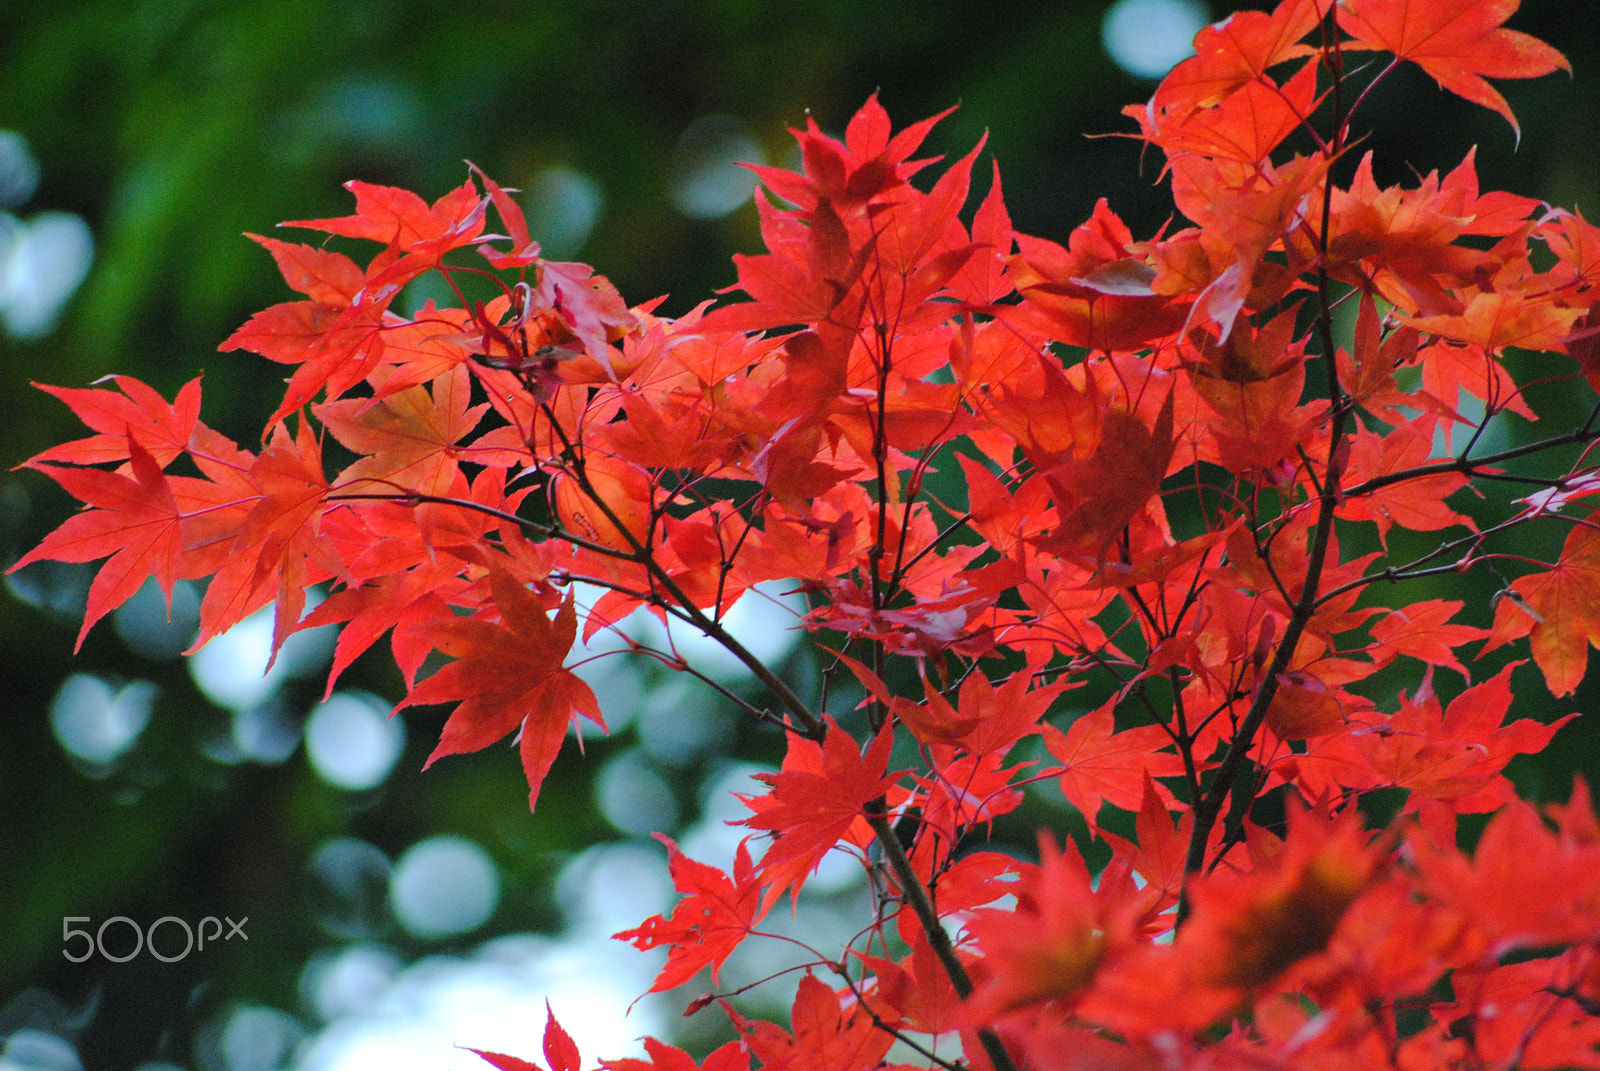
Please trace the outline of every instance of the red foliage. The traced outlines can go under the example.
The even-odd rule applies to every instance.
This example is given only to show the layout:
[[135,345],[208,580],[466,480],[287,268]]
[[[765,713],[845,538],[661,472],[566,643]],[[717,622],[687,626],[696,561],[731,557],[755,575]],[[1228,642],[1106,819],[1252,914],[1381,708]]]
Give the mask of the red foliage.
[[[399,705],[456,703],[430,761],[518,733],[532,800],[578,714],[604,726],[594,696],[566,664],[574,643],[642,605],[717,640],[768,688],[789,752],[743,823],[752,830],[729,875],[668,848],[679,906],[617,937],[670,951],[654,990],[716,972],[771,907],[837,849],[873,870],[883,897],[855,943],[801,978],[790,1030],[730,1013],[741,1037],[698,1066],[855,1069],[897,1058],[980,1069],[1600,1067],[1600,829],[1581,783],[1571,804],[1538,809],[1516,798],[1504,767],[1514,755],[1542,750],[1563,721],[1507,720],[1514,666],[1485,671],[1460,650],[1527,642],[1549,693],[1571,695],[1600,636],[1600,515],[1566,508],[1600,487],[1600,469],[1557,449],[1600,440],[1596,416],[1495,454],[1479,432],[1505,410],[1538,420],[1503,358],[1510,347],[1540,351],[1538,375],[1595,384],[1600,234],[1580,216],[1479,186],[1472,157],[1411,187],[1378,187],[1353,116],[1400,62],[1417,63],[1446,89],[1516,120],[1486,78],[1530,77],[1567,66],[1559,52],[1503,25],[1516,0],[1287,0],[1207,29],[1146,105],[1127,110],[1165,162],[1182,225],[1139,241],[1105,202],[1062,244],[1013,232],[997,173],[969,225],[962,217],[978,148],[942,171],[914,156],[938,116],[898,132],[872,99],[836,141],[807,123],[800,172],[760,168],[763,253],[735,258],[742,299],[674,320],[632,307],[587,266],[545,261],[508,193],[480,174],[431,206],[406,191],[353,183],[354,215],[294,224],[380,246],[366,266],[338,251],[259,238],[303,299],[262,311],[223,344],[297,367],[254,455],[200,423],[198,380],[169,404],[132,379],[111,390],[50,388],[94,433],[30,460],[86,505],[20,562],[107,558],[89,594],[85,632],[145,582],[208,577],[201,641],[275,600],[277,644],[298,628],[345,621],[333,675],[387,632],[410,691]],[[841,724],[820,714],[723,627],[734,599],[767,581],[796,582],[810,603],[805,619],[868,691],[863,713]],[[1039,863],[972,848],[1034,783],[1050,783],[1113,849],[1096,875],[1077,841],[1041,834]],[[473,246],[504,281],[498,298],[399,315],[394,297],[424,272],[453,278]],[[1491,563],[1512,573],[1495,611],[1403,585]],[[1569,526],[1557,563],[1530,563],[1512,534],[1535,525]],[[655,1040],[614,1071],[695,1071],[693,1058]],[[551,1071],[577,1071],[579,1055],[552,1017],[544,1048]],[[1457,494],[1508,477],[1537,489],[1515,502]],[[1457,843],[1457,814],[1492,814],[1474,851]],[[1407,559],[1395,531],[1439,532],[1435,549]],[[1403,803],[1384,829],[1362,807],[1375,792]],[[341,471],[324,470],[325,435],[358,456]],[[306,586],[326,582],[332,594],[302,620]],[[606,591],[591,607],[576,603],[579,579]]]

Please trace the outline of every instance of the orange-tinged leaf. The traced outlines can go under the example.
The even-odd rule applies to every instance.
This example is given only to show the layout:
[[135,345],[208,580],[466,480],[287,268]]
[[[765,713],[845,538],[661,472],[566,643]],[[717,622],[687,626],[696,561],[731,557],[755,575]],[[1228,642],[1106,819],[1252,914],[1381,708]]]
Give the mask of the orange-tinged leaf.
[[[1386,539],[1392,524],[1416,531],[1433,531],[1460,525],[1473,528],[1472,520],[1447,506],[1446,499],[1469,483],[1465,474],[1446,472],[1402,480],[1347,499],[1340,509],[1341,518],[1370,520],[1378,526],[1380,539]],[[1428,463],[1432,450],[1432,439],[1412,424],[1402,424],[1383,435],[1359,427],[1351,441],[1348,466],[1351,481],[1357,482],[1403,472]]]
[[1586,522],[1575,526],[1567,537],[1557,564],[1548,571],[1532,573],[1512,581],[1508,596],[1500,598],[1488,645],[1490,649],[1524,635],[1529,636],[1531,650],[1553,696],[1569,696],[1585,676],[1590,645],[1600,647],[1600,531],[1595,527],[1600,513],[1592,513]]
[[1451,669],[1470,681],[1470,675],[1454,654],[1453,649],[1486,636],[1486,630],[1467,625],[1450,623],[1465,605],[1460,600],[1425,600],[1393,611],[1372,624],[1370,631],[1380,656],[1407,655],[1433,665]]
[[1518,8],[1521,0],[1344,0],[1338,5],[1337,17],[1340,27],[1355,37],[1359,45],[1392,53],[1401,59],[1416,62],[1447,90],[1503,115],[1520,137],[1520,129],[1508,103],[1484,78],[1530,78],[1572,67],[1558,50],[1527,34],[1501,26]]
[[1209,108],[1197,109],[1178,106],[1172,114],[1159,114],[1144,106],[1124,107],[1124,113],[1140,122],[1145,140],[1163,147],[1170,160],[1187,153],[1229,162],[1247,170],[1259,168],[1284,139],[1301,126],[1316,108],[1318,63],[1310,59],[1281,85],[1268,75],[1256,76]]
[[126,376],[110,376],[122,393],[99,389],[69,388],[33,384],[65,403],[84,424],[99,434],[54,446],[33,457],[27,464],[50,462],[90,465],[126,460],[130,455],[130,435],[136,435],[140,444],[163,469],[186,450],[197,425],[202,400],[199,376],[183,386],[170,405],[154,390],[139,380]]
[[356,198],[356,213],[346,217],[288,221],[280,226],[314,229],[347,237],[371,240],[408,250],[420,248],[441,254],[448,249],[470,244],[483,230],[485,205],[470,181],[443,196],[431,207],[420,197],[407,190],[353,180],[344,184]]
[[1444,707],[1428,688],[1412,698],[1402,697],[1401,708],[1377,731],[1350,740],[1365,753],[1368,766],[1391,783],[1412,791],[1404,810],[1415,811],[1426,800],[1445,800],[1459,813],[1479,813],[1505,805],[1515,794],[1501,771],[1515,754],[1538,752],[1574,714],[1546,724],[1527,718],[1501,724],[1512,703],[1511,675],[1518,663],[1512,663],[1492,678],[1469,687]]
[[339,400],[312,407],[339,443],[364,456],[344,471],[337,480],[339,489],[361,492],[412,491],[435,495],[449,494],[459,478],[456,443],[475,428],[489,406],[485,403],[469,407],[472,378],[464,366],[457,364],[426,387],[411,387],[376,401],[364,398]]
[[628,553],[634,549],[633,539],[643,543],[649,534],[652,501],[651,484],[645,469],[615,457],[599,457],[585,462],[584,476],[593,492],[586,490],[575,475],[561,474],[554,481],[553,499],[556,511],[564,526],[575,535]]
[[1444,315],[1407,318],[1404,322],[1419,331],[1482,347],[1485,351],[1494,352],[1510,346],[1536,350],[1559,350],[1571,331],[1573,324],[1586,310],[1559,307],[1546,298],[1534,299],[1515,293],[1486,292],[1475,295],[1461,315]]
[[1309,54],[1310,48],[1299,43],[1316,25],[1320,15],[1316,0],[1286,0],[1271,12],[1250,10],[1235,12],[1223,21],[1202,29],[1194,40],[1195,54],[1177,65],[1163,79],[1148,107],[1152,112],[1180,117],[1197,108],[1210,107],[1280,63]]
[[351,303],[365,284],[365,274],[351,259],[341,254],[301,244],[288,243],[253,234],[245,235],[268,250],[276,260],[287,285],[318,303],[331,306],[343,306]]

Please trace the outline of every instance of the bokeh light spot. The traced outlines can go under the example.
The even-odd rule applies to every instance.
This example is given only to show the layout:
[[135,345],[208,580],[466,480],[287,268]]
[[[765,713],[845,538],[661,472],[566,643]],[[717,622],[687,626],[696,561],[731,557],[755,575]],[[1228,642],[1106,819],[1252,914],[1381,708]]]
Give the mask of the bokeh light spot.
[[312,915],[331,937],[348,940],[367,939],[378,936],[388,928],[387,901],[391,867],[388,857],[374,845],[354,837],[338,837],[325,842],[317,849],[310,862],[311,879],[309,893]]
[[338,788],[357,791],[375,787],[388,777],[405,746],[404,721],[387,716],[388,706],[365,692],[339,691],[312,709],[305,726],[307,756],[313,768],[322,779]]
[[674,830],[678,820],[678,806],[671,787],[638,749],[631,749],[607,763],[596,782],[595,792],[602,815],[619,831],[634,836]]
[[422,938],[444,938],[469,932],[484,924],[494,912],[499,896],[499,875],[491,858],[480,846],[460,836],[445,834],[428,838],[412,846],[397,860],[390,882],[390,905],[398,921],[409,933]]
[[109,769],[135,742],[149,722],[158,688],[150,681],[135,681],[117,690],[101,677],[75,672],[62,683],[51,705],[50,723],[57,740],[66,751],[93,767]]
[[765,163],[765,155],[742,121],[730,115],[714,114],[697,119],[681,136],[674,159],[674,178],[669,190],[674,207],[688,217],[707,220],[720,218],[736,210],[752,196],[756,177],[749,170],[738,166],[742,163]]
[[1193,53],[1192,39],[1207,24],[1208,15],[1203,5],[1194,0],[1119,0],[1107,10],[1102,23],[1102,42],[1110,58],[1125,72],[1137,78],[1157,80],[1180,61]]
[[531,237],[540,243],[542,254],[548,258],[559,259],[574,256],[583,249],[600,217],[605,199],[601,187],[589,176],[567,167],[551,167],[537,174],[528,185],[526,193],[527,221]]

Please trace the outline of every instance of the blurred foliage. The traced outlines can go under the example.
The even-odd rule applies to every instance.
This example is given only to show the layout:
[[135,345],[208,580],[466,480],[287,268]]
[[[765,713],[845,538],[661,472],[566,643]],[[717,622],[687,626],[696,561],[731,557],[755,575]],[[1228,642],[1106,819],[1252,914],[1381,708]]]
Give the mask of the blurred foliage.
[[[169,395],[204,368],[207,421],[242,442],[260,425],[279,369],[214,347],[253,311],[287,297],[270,258],[240,232],[268,232],[278,220],[346,214],[345,179],[401,185],[433,198],[466,179],[468,159],[508,186],[526,186],[552,166],[586,176],[601,199],[593,232],[567,254],[594,263],[634,302],[669,293],[668,312],[682,312],[733,280],[729,254],[758,247],[751,207],[712,221],[689,219],[670,202],[685,132],[707,116],[732,116],[773,163],[783,161],[807,112],[832,132],[875,90],[899,124],[960,104],[929,140],[934,152],[962,153],[987,130],[1017,228],[1061,241],[1104,195],[1142,237],[1162,226],[1171,202],[1133,140],[1083,136],[1132,130],[1119,111],[1152,89],[1115,69],[1098,43],[1103,3],[835,0],[779,5],[733,0],[10,0],[0,35],[0,128],[21,132],[41,162],[42,182],[29,208],[73,211],[88,220],[98,244],[93,270],[56,333],[28,344],[0,341],[0,456],[8,467],[78,431],[62,405],[28,388],[29,380],[79,387],[109,373],[134,374]],[[526,815],[520,770],[508,754],[477,755],[418,772],[437,724],[414,711],[410,748],[385,786],[364,794],[340,793],[317,780],[299,751],[282,764],[214,762],[203,749],[228,718],[197,693],[181,662],[131,655],[107,621],[71,656],[86,571],[60,567],[27,577],[36,605],[0,595],[0,675],[9,707],[0,768],[0,1033],[53,1016],[76,1035],[87,1067],[118,1069],[155,1057],[191,1064],[190,1036],[221,999],[247,999],[296,1011],[299,966],[327,939],[309,919],[304,877],[310,853],[329,835],[359,835],[392,854],[431,832],[460,831],[494,852],[511,890],[492,924],[497,931],[554,929],[560,916],[546,886],[562,857],[613,832],[595,812],[590,782],[612,744],[560,765],[536,817]],[[1424,75],[1410,73],[1372,104],[1381,181],[1454,166],[1475,143],[1483,183],[1599,212],[1600,26],[1584,4],[1529,0],[1511,24],[1567,51],[1576,75],[1503,86],[1524,127],[1520,147],[1499,118],[1442,95]],[[159,685],[153,720],[122,767],[97,774],[70,760],[52,736],[47,713],[60,682],[72,671]],[[167,966],[144,955],[120,966],[67,964],[60,955],[62,916],[250,916],[250,941]],[[68,502],[42,476],[0,474],[0,548],[9,562],[64,518]],[[1557,739],[1558,752],[1522,775],[1563,796],[1573,768],[1594,767],[1600,738],[1581,721]],[[382,658],[362,660],[345,681],[394,698],[398,680]],[[744,729],[721,752],[760,756],[769,741]],[[321,689],[300,681],[288,706],[303,712]],[[413,947],[396,937],[403,955],[467,946],[468,940]],[[680,794],[693,801],[692,764]]]

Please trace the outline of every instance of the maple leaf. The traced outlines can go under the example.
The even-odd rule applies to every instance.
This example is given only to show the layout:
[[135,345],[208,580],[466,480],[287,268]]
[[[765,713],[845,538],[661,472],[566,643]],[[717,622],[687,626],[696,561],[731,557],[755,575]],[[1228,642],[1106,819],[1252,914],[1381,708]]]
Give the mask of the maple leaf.
[[1360,789],[1400,787],[1410,791],[1403,813],[1424,811],[1431,801],[1444,801],[1455,814],[1493,811],[1515,797],[1511,784],[1502,773],[1513,755],[1541,751],[1557,730],[1575,715],[1568,715],[1547,724],[1527,718],[1501,725],[1512,701],[1510,674],[1519,663],[1512,663],[1491,679],[1472,685],[1445,706],[1440,702],[1427,675],[1414,696],[1400,695],[1400,709],[1385,718],[1367,711],[1348,734],[1312,743],[1307,754],[1294,759],[1303,791],[1319,796],[1337,785]]
[[897,962],[861,953],[857,956],[873,975],[874,988],[868,999],[886,1021],[901,1027],[930,1034],[939,1034],[955,1027],[960,1001],[945,969],[924,933],[919,929],[907,934],[903,927],[902,932],[912,946],[912,951]]
[[1585,677],[1589,645],[1600,647],[1600,528],[1600,511],[1571,529],[1556,565],[1547,571],[1532,573],[1512,581],[1508,596],[1500,598],[1486,651],[1525,635],[1529,637],[1531,651],[1551,693],[1559,698],[1571,694]]
[[331,695],[336,682],[344,670],[386,632],[390,632],[393,652],[408,688],[414,686],[416,675],[431,648],[421,630],[429,622],[453,617],[448,603],[437,592],[456,576],[456,566],[439,564],[431,568],[417,568],[391,573],[359,586],[332,593],[312,610],[301,623],[302,630],[342,622],[324,695]]
[[336,397],[363,380],[383,358],[382,307],[374,303],[341,308],[312,301],[281,303],[255,315],[218,347],[223,352],[244,348],[281,363],[300,365],[291,378],[288,392],[268,423],[280,421],[325,389],[330,397]]
[[746,842],[741,841],[736,853],[732,875],[683,855],[671,839],[657,833],[657,838],[666,846],[675,890],[686,895],[668,917],[654,916],[636,928],[614,934],[613,939],[630,941],[640,950],[669,945],[668,959],[648,992],[663,992],[688,982],[702,968],[710,966],[713,984],[717,984],[721,966],[766,913]]
[[[1470,518],[1446,506],[1445,499],[1468,484],[1465,474],[1447,472],[1402,480],[1359,495],[1351,495],[1341,506],[1340,517],[1369,520],[1377,525],[1380,540],[1385,540],[1393,524],[1417,531],[1445,529],[1457,525],[1475,528]],[[1350,440],[1348,470],[1352,483],[1402,472],[1426,464],[1432,456],[1433,438],[1409,423],[1399,425],[1383,435],[1358,427]]]
[[1585,972],[1587,949],[1575,948],[1563,955],[1538,957],[1502,966],[1456,970],[1450,982],[1457,999],[1433,1012],[1440,1021],[1458,1021],[1465,1015],[1474,1023],[1473,1054],[1488,1066],[1513,1066],[1592,1069],[1600,1066],[1600,1020],[1588,995],[1579,993],[1573,981]]
[[1180,932],[1173,951],[1188,966],[1193,981],[1203,986],[1249,989],[1266,985],[1299,961],[1323,950],[1344,916],[1364,890],[1382,875],[1385,864],[1382,853],[1367,844],[1368,837],[1354,809],[1335,817],[1324,811],[1291,809],[1287,839],[1281,842],[1267,836],[1252,845],[1252,855],[1263,854],[1250,873],[1241,875],[1218,870],[1195,880],[1187,891],[1193,902],[1193,915]]
[[[547,999],[547,1022],[543,1039],[543,1048],[549,1071],[580,1071],[582,1062],[579,1050],[570,1035],[556,1020]],[[470,1049],[500,1071],[540,1071],[537,1065],[513,1056],[476,1049]]]
[[287,285],[318,303],[326,306],[345,307],[352,303],[365,285],[365,275],[356,263],[342,254],[302,244],[293,244],[249,233],[245,236],[266,248],[273,256]]
[[747,1049],[758,1058],[764,1071],[865,1071],[878,1067],[894,1038],[890,1033],[878,1029],[864,1009],[854,1005],[847,1013],[838,994],[809,972],[801,977],[791,1013],[791,1033],[767,1022],[750,1023],[730,1011],[734,1024],[744,1037]]
[[1532,36],[1501,26],[1520,6],[1520,0],[1410,0],[1398,3],[1387,0],[1342,0],[1337,9],[1338,25],[1357,40],[1344,48],[1366,47],[1393,53],[1397,58],[1417,63],[1445,89],[1504,116],[1520,140],[1520,129],[1508,103],[1484,78],[1523,78],[1540,76],[1559,69],[1572,70],[1562,53]]
[[1512,785],[1500,772],[1515,754],[1542,751],[1557,730],[1577,715],[1572,713],[1545,724],[1528,718],[1501,725],[1512,703],[1511,674],[1519,663],[1512,663],[1488,680],[1470,686],[1443,708],[1431,691],[1405,701],[1387,723],[1387,731],[1362,736],[1358,741],[1373,768],[1388,774],[1394,783],[1413,790],[1405,810],[1415,810],[1420,798],[1446,799],[1457,812],[1489,811],[1513,799]]
[[1015,242],[1015,237],[1003,198],[999,166],[997,161],[992,168],[992,183],[989,191],[973,218],[970,237],[978,247],[949,281],[949,289],[958,298],[975,306],[990,306],[1012,291],[1013,287],[1007,271],[1007,261]]
[[586,489],[575,475],[562,474],[553,483],[553,503],[564,526],[575,534],[624,552],[632,551],[636,541],[642,544],[648,541],[652,511],[653,488],[648,473],[639,466],[614,457],[598,457],[584,461],[584,477],[593,493]]
[[415,686],[397,707],[458,701],[424,767],[446,755],[480,750],[521,727],[520,752],[530,791],[529,806],[535,806],[543,779],[551,767],[572,719],[579,713],[605,729],[596,698],[587,684],[561,666],[574,641],[577,627],[573,595],[569,592],[552,621],[542,600],[499,568],[491,568],[489,578],[494,604],[501,617],[500,624],[477,617],[428,622],[418,628],[436,649],[455,659]]
[[274,657],[289,634],[297,628],[305,602],[305,588],[331,575],[329,547],[321,541],[317,524],[326,506],[327,487],[322,468],[320,445],[307,422],[292,437],[284,424],[275,425],[271,444],[254,461],[244,479],[256,491],[247,514],[240,520],[231,553],[208,587],[201,608],[200,630],[192,651],[268,603],[276,600],[273,646]]
[[664,1043],[652,1037],[645,1037],[643,1043],[649,1059],[626,1058],[601,1061],[605,1071],[750,1071],[750,1054],[740,1041],[728,1042],[710,1053],[702,1063],[696,1063],[690,1055],[682,1050]]
[[1153,113],[1183,118],[1195,109],[1215,106],[1219,101],[1261,76],[1274,65],[1311,53],[1311,48],[1297,43],[1315,27],[1322,14],[1315,0],[1289,0],[1271,11],[1237,11],[1219,23],[1201,29],[1193,41],[1195,54],[1172,68],[1163,79],[1147,108]]
[[131,433],[125,437],[132,477],[92,468],[69,468],[29,462],[91,508],[68,519],[7,570],[11,573],[37,560],[85,562],[111,555],[97,572],[89,590],[84,619],[74,649],[79,650],[92,625],[133,596],[150,576],[156,576],[170,608],[173,586],[179,574],[182,539],[179,510],[170,487],[156,460]]
[[66,403],[78,418],[98,434],[57,445],[34,456],[26,464],[51,461],[87,466],[128,459],[133,435],[162,469],[187,449],[197,424],[202,400],[199,376],[183,386],[170,405],[154,389],[129,376],[110,376],[122,393],[105,390],[56,387],[37,383],[33,385]]
[[1469,681],[1471,676],[1455,656],[1452,649],[1486,636],[1486,631],[1472,626],[1450,623],[1465,604],[1457,600],[1426,600],[1412,603],[1402,609],[1395,610],[1371,625],[1371,634],[1380,656],[1407,655],[1432,665],[1450,668]]
[[[1147,777],[1167,777],[1183,773],[1181,757],[1160,750],[1172,740],[1160,726],[1142,726],[1114,732],[1113,702],[1078,717],[1065,733],[1046,722],[1041,727],[1049,752],[1066,765],[1041,772],[1040,776],[1054,776],[1063,795],[1081,812],[1092,833],[1097,829],[1097,816],[1102,804],[1108,803],[1129,811],[1139,811]],[[1170,794],[1157,783],[1163,798],[1170,803]]]
[[1148,418],[1127,409],[1091,374],[1083,374],[1083,387],[1073,383],[1062,369],[1041,358],[1038,368],[1041,375],[997,397],[994,419],[1011,432],[1050,487],[1059,522],[1054,530],[1036,542],[1041,549],[1074,561],[1102,563],[1113,542],[1158,492],[1174,453],[1174,396],[1161,382],[1168,378],[1164,372],[1136,365],[1129,370],[1143,382],[1139,397],[1158,411]]
[[1404,322],[1420,331],[1476,346],[1492,353],[1510,346],[1538,350],[1557,350],[1567,339],[1575,322],[1586,310],[1560,307],[1550,300],[1511,293],[1486,292],[1474,295],[1462,314],[1414,317],[1407,318]]
[[880,731],[865,753],[829,718],[827,735],[822,745],[792,735],[781,772],[755,775],[771,787],[765,796],[741,797],[754,813],[742,823],[753,828],[769,830],[777,835],[760,862],[760,873],[768,885],[763,909],[791,889],[796,897],[807,877],[839,842],[851,834],[859,847],[871,837],[863,815],[869,803],[880,798],[899,778],[886,770],[893,739],[892,730]]
[[1009,272],[1024,301],[1018,312],[1007,315],[1007,320],[1075,346],[1107,351],[1133,351],[1180,328],[1188,313],[1187,302],[1176,302],[1152,288],[1157,271],[1133,252],[1132,234],[1103,197],[1097,203],[1090,220],[1073,231],[1066,250],[1056,243],[1023,235],[1015,237],[1021,252],[1010,261]]
[[1439,846],[1421,834],[1408,838],[1408,847],[1421,874],[1423,887],[1434,897],[1462,913],[1479,928],[1491,957],[1513,950],[1590,939],[1600,924],[1600,842],[1575,842],[1549,829],[1532,806],[1520,800],[1512,800],[1488,822],[1469,862],[1453,845]]
[[385,370],[380,383],[376,374],[369,373],[369,382],[374,382],[374,397],[378,398],[429,382],[470,359],[474,352],[470,331],[471,319],[463,309],[436,309],[430,300],[410,321],[384,324],[381,363]]
[[[1516,230],[1539,205],[1530,199],[1499,199],[1493,194],[1479,197],[1472,150],[1442,182],[1433,171],[1413,190],[1398,185],[1380,189],[1372,173],[1373,153],[1364,154],[1347,189],[1331,189],[1328,249],[1331,274],[1365,290],[1371,285],[1403,310],[1424,315],[1442,315],[1458,313],[1460,304],[1447,288],[1468,286],[1482,273],[1501,267],[1502,259],[1491,252],[1455,244],[1467,234],[1500,234]],[[1308,243],[1304,255],[1314,255]]]
[[1225,171],[1238,180],[1261,166],[1280,143],[1303,124],[1316,108],[1318,63],[1310,59],[1281,85],[1269,76],[1260,73],[1222,97],[1214,106],[1196,109],[1178,101],[1168,114],[1147,107],[1129,106],[1123,112],[1140,123],[1144,140],[1163,147],[1171,165],[1190,155],[1229,163]]
[[373,266],[362,288],[367,299],[391,297],[404,283],[437,265],[445,252],[471,244],[483,231],[487,201],[480,196],[470,180],[446,194],[431,206],[411,191],[352,180],[344,185],[356,199],[356,213],[345,217],[287,221],[280,226],[313,229],[346,237],[376,241],[390,248]]
[[1017,890],[1018,903],[1015,910],[984,909],[974,913],[966,928],[984,954],[984,979],[961,1009],[960,1022],[967,1027],[985,1025],[1006,1011],[1051,999],[1069,998],[1089,984],[1107,951],[1108,935],[1086,866],[1076,848],[1058,849],[1050,836],[1040,832],[1040,864],[1026,872]]
[[432,381],[429,387],[413,387],[376,399],[345,399],[314,406],[312,410],[339,442],[363,457],[342,472],[336,485],[340,491],[412,490],[429,495],[451,495],[460,479],[457,442],[473,430],[489,407],[486,402],[470,408],[471,376],[459,363]]
[[1142,799],[1136,819],[1136,838],[1132,841],[1105,830],[1099,834],[1111,847],[1116,856],[1145,879],[1153,901],[1145,915],[1148,920],[1175,902],[1183,886],[1188,842],[1193,828],[1193,814],[1186,812],[1175,822],[1153,780],[1147,774]]

